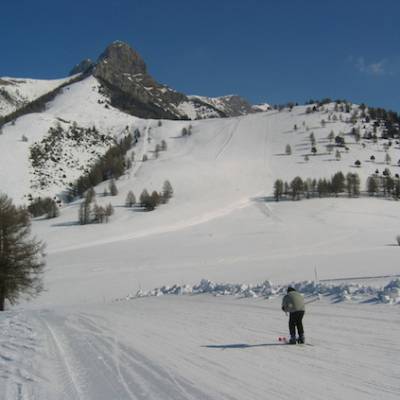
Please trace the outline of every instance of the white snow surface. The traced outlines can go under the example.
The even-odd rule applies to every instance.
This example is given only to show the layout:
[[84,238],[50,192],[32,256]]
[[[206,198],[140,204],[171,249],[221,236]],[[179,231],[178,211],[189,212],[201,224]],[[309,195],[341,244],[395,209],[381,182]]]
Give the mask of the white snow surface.
[[[35,219],[32,232],[47,243],[47,268],[44,276],[45,292],[31,303],[24,302],[0,315],[0,393],[3,399],[252,399],[293,399],[293,393],[304,399],[397,399],[400,391],[400,351],[397,344],[400,331],[398,264],[399,202],[377,198],[348,199],[344,197],[275,202],[270,199],[275,178],[290,180],[297,175],[314,178],[329,177],[337,171],[358,172],[363,182],[370,173],[387,167],[382,141],[362,145],[345,136],[350,151],[342,151],[340,162],[324,150],[330,130],[347,133],[352,127],[344,121],[329,122],[322,128],[320,121],[330,115],[324,111],[306,115],[304,107],[296,107],[291,111],[270,111],[239,118],[192,121],[192,136],[181,137],[182,128],[189,126],[189,121],[144,121],[103,106],[94,77],[67,87],[41,114],[29,114],[4,127],[0,140],[0,188],[20,202],[30,189],[28,145],[41,138],[58,120],[75,121],[81,126],[95,126],[117,138],[137,128],[142,132],[132,169],[117,181],[119,195],[103,197],[104,183],[95,188],[99,204],[113,203],[115,212],[108,224],[77,225],[79,200],[62,208],[60,217],[51,220]],[[307,342],[313,346],[285,346],[276,339],[287,334],[287,319],[280,309],[281,297],[288,284],[293,284],[304,294],[309,302],[304,322]],[[129,189],[138,197],[143,189],[160,190],[166,178],[173,184],[174,198],[151,213],[123,207]],[[306,162],[303,156],[310,153],[309,135],[314,131],[319,151]],[[389,151],[393,161],[389,168],[396,174],[400,149],[395,144]],[[153,149],[164,139],[168,148],[155,159]],[[292,156],[284,155],[286,143],[292,146]],[[356,158],[362,161],[361,169],[353,167]],[[22,133],[27,134],[29,142],[19,142]],[[368,161],[373,152],[376,162]],[[142,163],[144,153],[150,158]],[[333,104],[326,108],[332,114]]]
[[143,298],[123,303],[69,308],[55,308],[46,310],[3,314],[0,318],[0,326],[3,334],[0,344],[1,381],[4,399],[94,399],[98,400],[123,399],[291,399],[294,393],[301,398],[314,399],[398,399],[399,387],[398,309],[384,305],[333,304],[324,300],[310,304],[305,319],[307,345],[291,346],[280,343],[277,338],[286,332],[287,321],[280,309],[280,300],[238,299],[229,297],[187,296]]
[[265,112],[271,110],[271,105],[267,103],[262,103],[254,105],[253,104],[252,108],[257,111]]
[[[348,283],[339,283],[307,281],[289,284],[304,295],[317,296],[308,302],[312,302],[319,300],[321,295],[330,296],[336,302],[350,300],[387,303],[394,304],[400,303],[400,278],[392,279],[384,288],[366,285],[352,282],[351,277]],[[165,286],[144,292],[140,289],[135,295],[129,295],[124,299],[129,300],[144,297],[170,295],[213,294],[217,296],[226,296],[251,297],[255,298],[259,297],[268,298],[279,295],[284,295],[288,286],[274,285],[270,281],[266,281],[256,284],[237,284],[217,283],[204,279],[199,284],[191,285],[181,285]]]
[[51,91],[75,78],[77,75],[65,78],[49,80],[27,79],[4,77],[0,77],[0,89],[6,92],[9,97],[3,98],[0,91],[0,116],[4,116],[13,112],[22,106]]

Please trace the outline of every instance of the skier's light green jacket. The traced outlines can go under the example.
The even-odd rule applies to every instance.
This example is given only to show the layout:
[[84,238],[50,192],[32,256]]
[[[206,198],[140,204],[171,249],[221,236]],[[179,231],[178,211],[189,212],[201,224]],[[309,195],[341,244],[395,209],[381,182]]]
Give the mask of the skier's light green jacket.
[[283,311],[288,312],[305,311],[304,299],[302,295],[296,291],[291,291],[285,295],[282,301],[282,307]]

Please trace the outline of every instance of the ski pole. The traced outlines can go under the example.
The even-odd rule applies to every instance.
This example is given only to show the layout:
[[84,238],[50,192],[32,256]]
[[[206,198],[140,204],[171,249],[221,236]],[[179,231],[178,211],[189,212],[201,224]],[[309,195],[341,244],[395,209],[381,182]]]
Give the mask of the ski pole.
[[318,297],[309,301],[304,303],[306,305],[310,304],[319,300],[320,300],[320,299],[319,295]]

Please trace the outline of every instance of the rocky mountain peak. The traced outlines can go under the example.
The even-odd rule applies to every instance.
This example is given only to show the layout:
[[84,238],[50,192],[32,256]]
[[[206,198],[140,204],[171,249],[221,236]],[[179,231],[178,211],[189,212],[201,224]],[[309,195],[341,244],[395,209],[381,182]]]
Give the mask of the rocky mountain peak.
[[115,41],[109,45],[99,57],[96,64],[88,60],[83,61],[74,68],[70,73],[91,73],[101,84],[102,93],[108,97],[111,105],[123,111],[142,118],[188,119],[236,116],[243,115],[261,110],[255,109],[244,99],[239,96],[231,95],[218,98],[210,98],[198,96],[189,97],[157,82],[147,71],[146,64],[140,55],[127,43],[120,41]]
[[95,66],[95,63],[90,59],[86,59],[75,65],[70,72],[69,75],[70,76],[80,73],[85,73],[87,72]]
[[126,43],[119,41],[115,41],[107,47],[103,53],[99,57],[96,68],[96,74],[101,75],[107,75],[112,72],[115,74],[128,74],[132,75],[141,74],[146,74],[147,72],[146,64],[140,55]]

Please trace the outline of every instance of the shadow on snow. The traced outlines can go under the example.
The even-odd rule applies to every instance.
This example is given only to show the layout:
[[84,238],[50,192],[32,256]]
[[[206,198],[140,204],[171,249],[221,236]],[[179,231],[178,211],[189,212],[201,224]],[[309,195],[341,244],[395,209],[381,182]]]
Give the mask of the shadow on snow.
[[286,344],[284,343],[270,343],[254,344],[239,343],[235,344],[230,344],[210,345],[206,345],[200,346],[204,348],[217,349],[243,349],[257,347],[258,347],[281,346]]

